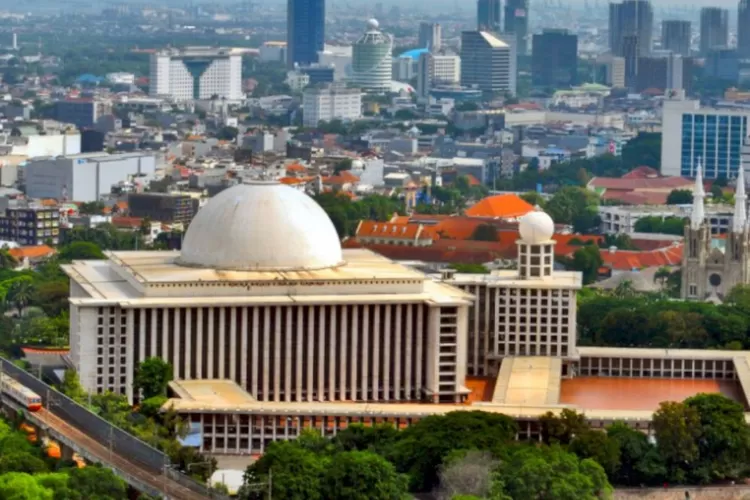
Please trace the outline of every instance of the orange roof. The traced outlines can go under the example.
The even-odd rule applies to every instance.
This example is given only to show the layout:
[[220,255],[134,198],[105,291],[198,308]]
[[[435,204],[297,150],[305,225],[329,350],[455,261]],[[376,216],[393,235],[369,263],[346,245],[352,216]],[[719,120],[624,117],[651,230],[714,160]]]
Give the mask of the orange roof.
[[125,216],[121,217],[112,217],[112,224],[117,227],[132,228],[139,228],[141,223],[143,219],[136,217],[128,217]]
[[278,180],[282,184],[291,185],[295,185],[307,182],[306,179],[302,178],[292,177],[283,177]]
[[503,194],[501,195],[496,195],[485,198],[466,210],[466,215],[474,217],[505,218],[514,218],[522,216],[535,208],[530,204],[516,195],[512,194]]
[[121,210],[127,210],[129,207],[127,201],[118,201],[114,204]]
[[404,225],[409,224],[410,222],[410,217],[408,216],[401,216],[397,214],[394,214],[390,221],[391,224]]
[[333,184],[340,185],[359,182],[359,177],[353,174],[347,170],[343,170],[337,175],[333,175],[328,177],[324,177],[321,181],[325,184]]
[[482,184],[476,177],[470,174],[466,175],[469,185],[472,186],[481,186]]
[[431,227],[429,231],[424,226],[415,224],[397,224],[367,220],[362,220],[358,227],[356,233],[356,238],[369,237],[379,237],[391,239],[402,239],[409,240],[434,238],[434,234]]
[[58,204],[57,200],[53,199],[42,199],[41,201],[41,205],[45,207],[54,207],[58,205]]
[[46,245],[39,245],[37,246],[29,246],[14,248],[9,250],[8,253],[18,260],[27,258],[31,259],[47,257],[55,253],[56,250]]
[[679,243],[668,247],[650,251],[637,251],[601,249],[600,253],[605,265],[613,269],[620,270],[630,270],[641,269],[650,267],[673,266],[678,265],[682,262],[683,248],[683,244]]
[[288,172],[305,172],[307,169],[303,166],[297,163],[287,165],[286,170]]

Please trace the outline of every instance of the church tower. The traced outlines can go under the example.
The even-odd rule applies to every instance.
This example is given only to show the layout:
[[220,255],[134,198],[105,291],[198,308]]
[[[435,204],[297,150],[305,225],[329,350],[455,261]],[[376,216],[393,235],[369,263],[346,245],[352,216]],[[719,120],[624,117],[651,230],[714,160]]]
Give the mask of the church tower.
[[744,165],[741,164],[736,182],[735,205],[731,230],[727,235],[725,251],[725,269],[722,290],[724,295],[738,284],[747,284],[750,280],[750,263],[749,238],[750,228],[748,224],[746,208],[747,197],[745,191]]
[[693,203],[691,216],[689,222],[685,225],[683,254],[681,270],[681,297],[685,299],[692,299],[703,300],[706,296],[707,283],[706,266],[710,249],[711,235],[711,230],[705,218],[704,200],[705,196],[702,173],[702,164],[699,159],[693,193]]

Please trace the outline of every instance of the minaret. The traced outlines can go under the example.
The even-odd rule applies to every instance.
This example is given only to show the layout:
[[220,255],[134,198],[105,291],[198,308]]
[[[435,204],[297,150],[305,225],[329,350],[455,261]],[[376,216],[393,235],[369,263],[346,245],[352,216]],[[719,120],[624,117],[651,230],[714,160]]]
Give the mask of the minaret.
[[739,169],[738,176],[736,181],[735,202],[733,221],[732,231],[738,234],[743,233],[747,221],[746,210],[746,203],[747,197],[745,191],[744,166],[742,163]]
[[[698,159],[697,170],[695,181],[695,185],[693,193],[693,204],[690,223],[690,228],[693,230],[698,230],[704,222],[705,216],[704,201],[705,195],[703,183],[702,168],[702,164],[701,159]],[[744,193],[744,187],[743,189],[743,195]]]

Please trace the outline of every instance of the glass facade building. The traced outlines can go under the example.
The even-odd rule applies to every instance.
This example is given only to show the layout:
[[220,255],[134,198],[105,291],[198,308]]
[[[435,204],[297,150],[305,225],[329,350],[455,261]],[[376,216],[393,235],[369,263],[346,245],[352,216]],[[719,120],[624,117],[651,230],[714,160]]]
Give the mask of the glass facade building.
[[295,63],[304,66],[318,62],[318,52],[324,50],[325,32],[325,0],[288,0],[287,7],[287,49],[288,67],[293,68]]
[[683,113],[682,118],[682,126],[681,175],[687,177],[694,177],[699,160],[703,162],[704,178],[734,178],[740,166],[743,142],[748,133],[748,116],[731,114]]

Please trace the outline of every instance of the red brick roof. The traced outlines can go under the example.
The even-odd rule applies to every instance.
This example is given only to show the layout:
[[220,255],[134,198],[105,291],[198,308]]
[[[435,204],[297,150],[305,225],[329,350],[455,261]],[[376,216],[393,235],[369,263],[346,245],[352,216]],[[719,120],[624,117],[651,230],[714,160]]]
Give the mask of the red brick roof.
[[679,243],[668,247],[650,251],[640,251],[618,250],[611,251],[607,249],[601,249],[601,255],[605,265],[615,270],[628,270],[641,269],[651,267],[673,266],[681,264],[683,252],[683,244]]
[[661,177],[659,171],[650,167],[646,166],[640,166],[620,177],[624,179],[629,179],[650,178]]
[[589,186],[600,189],[610,189],[626,191],[635,190],[652,190],[656,189],[663,190],[681,189],[692,188],[694,181],[680,177],[639,178],[622,178],[600,177],[595,177],[589,182]]

